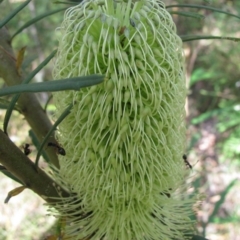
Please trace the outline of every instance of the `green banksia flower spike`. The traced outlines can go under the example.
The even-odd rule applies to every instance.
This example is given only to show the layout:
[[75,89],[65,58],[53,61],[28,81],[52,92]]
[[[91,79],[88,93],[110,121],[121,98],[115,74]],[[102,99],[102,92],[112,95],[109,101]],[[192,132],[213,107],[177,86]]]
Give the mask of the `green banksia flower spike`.
[[70,239],[106,239],[110,240],[173,239],[187,239],[186,234],[192,231],[191,212],[193,201],[187,197],[185,180],[187,171],[182,157],[185,146],[184,105],[186,94],[184,74],[184,62],[181,39],[176,35],[176,28],[170,15],[161,1],[153,0],[126,1],[102,0],[86,0],[66,11],[62,25],[59,29],[61,33],[58,54],[53,72],[56,79],[94,74],[106,75],[106,80],[102,84],[82,89],[78,92],[67,91],[54,94],[55,103],[57,108],[57,117],[70,104],[74,103],[71,113],[59,127],[58,139],[66,151],[66,156],[60,156],[60,169],[57,175],[76,196],[65,204],[56,207],[59,211],[59,216],[66,218],[65,236]]

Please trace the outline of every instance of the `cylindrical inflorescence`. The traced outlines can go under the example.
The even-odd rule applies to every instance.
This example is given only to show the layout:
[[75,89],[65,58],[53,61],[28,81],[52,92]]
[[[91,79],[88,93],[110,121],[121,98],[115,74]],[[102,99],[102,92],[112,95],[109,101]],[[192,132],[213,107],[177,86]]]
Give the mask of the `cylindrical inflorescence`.
[[145,239],[187,239],[186,232],[191,232],[192,224],[188,217],[191,212],[193,200],[188,199],[184,185],[186,170],[182,157],[185,146],[184,105],[186,94],[184,71],[184,60],[182,50],[182,42],[176,33],[176,27],[170,15],[161,1],[153,0],[128,1],[100,0],[86,0],[66,11],[60,30],[59,48],[53,73],[55,79],[96,74],[105,75],[106,79],[102,84],[82,89],[78,92],[66,91],[53,94],[57,110],[56,117],[70,104],[74,103],[71,113],[59,127],[58,139],[66,151],[66,156],[60,156],[60,169],[58,174],[72,192],[76,194],[78,201],[74,198],[69,204],[64,204],[58,208],[60,216],[66,217],[65,236],[74,239],[138,240]]

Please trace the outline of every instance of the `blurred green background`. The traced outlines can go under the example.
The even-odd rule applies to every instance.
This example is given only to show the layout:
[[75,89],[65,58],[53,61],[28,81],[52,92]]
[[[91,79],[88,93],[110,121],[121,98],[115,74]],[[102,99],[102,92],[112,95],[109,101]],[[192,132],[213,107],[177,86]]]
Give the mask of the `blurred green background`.
[[[198,40],[184,43],[184,48],[186,59],[186,77],[189,90],[186,106],[187,138],[187,147],[186,152],[189,161],[193,167],[190,180],[193,184],[193,191],[198,192],[203,195],[203,202],[196,208],[199,234],[213,240],[222,240],[226,239],[239,240],[240,232],[239,226],[240,222],[240,186],[239,182],[240,176],[240,43],[226,40]],[[8,204],[3,204],[8,192],[19,185],[1,174],[0,179],[0,239],[13,240],[34,240],[43,239],[50,231],[54,222],[54,218],[46,216],[46,209],[43,205],[43,201],[38,196],[27,190],[10,200]],[[16,55],[22,47],[26,46],[26,50],[23,65],[24,72],[29,73],[57,47],[57,33],[55,29],[60,25],[65,11],[61,11],[53,15],[47,17],[25,29],[12,39],[12,45]],[[173,14],[173,18],[176,24],[180,36],[189,35],[210,35],[240,37],[240,19],[204,9],[184,8],[172,7],[167,10],[174,12],[178,11],[194,13],[196,18]],[[30,19],[53,10],[65,7],[68,5],[53,3],[56,1],[41,1],[33,0],[16,16],[7,25],[11,36]],[[31,143],[28,133],[29,128],[23,117],[15,112],[10,120],[9,133],[11,138],[19,148],[26,143]],[[202,0],[174,1],[168,0],[164,3],[168,6],[175,4],[201,4],[207,6],[211,6],[240,15],[240,0]],[[23,2],[18,0],[4,0],[0,5],[0,15],[2,19]],[[46,81],[52,79],[51,71],[52,67],[52,62],[35,76],[34,81]],[[46,93],[37,94],[43,107],[50,96]],[[48,111],[50,118],[55,108],[51,102],[48,106]],[[0,110],[0,123],[2,127],[5,110]],[[29,157],[34,159],[36,152],[32,146],[33,153]],[[4,82],[0,78],[0,86],[5,87]]]

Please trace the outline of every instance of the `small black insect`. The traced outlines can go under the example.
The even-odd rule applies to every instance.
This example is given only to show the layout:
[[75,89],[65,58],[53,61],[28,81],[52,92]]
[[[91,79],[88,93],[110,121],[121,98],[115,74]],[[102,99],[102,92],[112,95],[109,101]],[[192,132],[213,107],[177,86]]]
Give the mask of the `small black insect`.
[[32,152],[30,148],[29,149],[30,145],[30,144],[27,143],[23,145],[23,150],[25,155],[27,156]]
[[49,141],[48,146],[55,147],[57,149],[57,153],[64,156],[66,155],[66,153],[64,149],[65,148],[63,148],[56,144],[51,142],[50,143]]
[[187,155],[185,153],[182,157],[186,165],[189,169],[192,169],[192,165],[189,163],[187,159]]

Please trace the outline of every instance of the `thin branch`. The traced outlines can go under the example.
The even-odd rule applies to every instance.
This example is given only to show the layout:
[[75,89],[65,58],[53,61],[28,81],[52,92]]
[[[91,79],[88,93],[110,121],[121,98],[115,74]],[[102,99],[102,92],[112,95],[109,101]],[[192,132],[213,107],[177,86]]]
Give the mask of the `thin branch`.
[[[52,125],[44,110],[41,106],[36,97],[34,93],[25,93],[20,96],[18,103],[22,113],[32,129],[40,142],[42,141],[47,133],[51,129]],[[14,59],[14,54],[11,45],[10,37],[5,27],[0,30],[0,75],[9,86],[20,84],[24,78],[24,76],[19,75],[16,65],[16,61]],[[47,148],[46,153],[53,164],[57,167],[59,167],[58,159],[55,150],[52,148]],[[49,140],[53,142],[57,143],[52,135]]]
[[36,167],[32,161],[12,142],[4,132],[0,130],[0,161],[8,171],[12,173],[16,177],[28,188],[32,190],[45,200],[46,202],[51,203],[61,201],[61,197],[65,198],[70,196],[69,193],[56,183],[41,169]]

